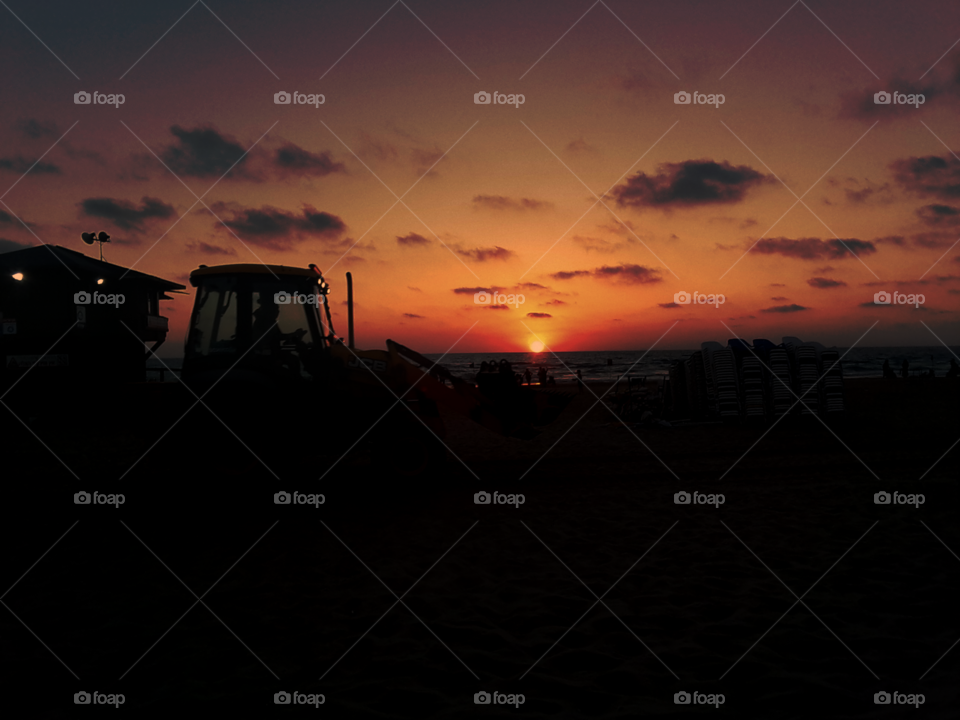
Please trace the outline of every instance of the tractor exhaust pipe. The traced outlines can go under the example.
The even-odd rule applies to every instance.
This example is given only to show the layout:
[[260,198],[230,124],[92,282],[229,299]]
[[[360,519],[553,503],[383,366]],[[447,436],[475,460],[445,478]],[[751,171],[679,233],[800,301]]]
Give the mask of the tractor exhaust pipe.
[[353,287],[352,276],[350,272],[346,272],[347,290],[348,330],[348,346],[352,351],[354,348],[354,316]]

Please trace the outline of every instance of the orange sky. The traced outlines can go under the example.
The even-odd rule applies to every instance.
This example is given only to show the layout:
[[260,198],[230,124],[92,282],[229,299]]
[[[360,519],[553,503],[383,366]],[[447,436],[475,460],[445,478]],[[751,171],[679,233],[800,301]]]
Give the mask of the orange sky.
[[[220,15],[252,53],[200,5],[134,65],[183,11],[126,9],[143,20],[136,36],[114,37],[110,18],[74,17],[80,33],[56,25],[25,9],[23,19],[81,79],[77,79],[21,26],[4,25],[2,60],[31,68],[10,81],[23,101],[0,109],[2,192],[70,127],[68,134],[2,200],[0,250],[43,241],[82,250],[80,231],[104,229],[114,237],[106,259],[181,282],[199,263],[262,262],[319,266],[328,272],[336,303],[345,299],[344,271],[354,273],[359,346],[381,346],[387,336],[426,352],[444,352],[471,328],[453,351],[524,350],[536,332],[554,350],[645,348],[678,321],[659,347],[691,347],[711,339],[795,336],[848,346],[879,320],[866,345],[938,345],[927,326],[950,345],[960,340],[956,311],[960,278],[960,189],[960,137],[960,45],[960,9],[948,3],[859,3],[798,5],[752,48],[789,5],[688,3],[665,8],[618,1],[589,8],[578,3],[491,3],[468,8],[427,1],[391,9],[355,47],[349,48],[390,6],[390,2],[349,9],[283,5],[275,12],[227,12]],[[165,304],[173,328],[164,352],[179,355],[193,295]],[[525,294],[523,306],[495,311],[472,301],[480,287]],[[923,309],[865,306],[883,289],[925,294]],[[873,105],[874,91],[898,88],[927,96],[921,108]],[[723,306],[669,307],[681,290],[725,294]],[[74,105],[77,90],[125,93],[122,107]],[[725,94],[723,106],[676,105],[673,94],[681,90]],[[273,104],[277,90],[325,94],[322,107]],[[524,94],[523,106],[476,105],[472,96],[482,90]],[[229,230],[185,188],[201,195],[256,141],[254,149],[202,199]],[[918,167],[911,159],[936,157],[943,168]],[[335,305],[337,330],[346,333],[344,308]],[[832,240],[851,240],[859,258]],[[139,140],[176,171],[176,178]]]

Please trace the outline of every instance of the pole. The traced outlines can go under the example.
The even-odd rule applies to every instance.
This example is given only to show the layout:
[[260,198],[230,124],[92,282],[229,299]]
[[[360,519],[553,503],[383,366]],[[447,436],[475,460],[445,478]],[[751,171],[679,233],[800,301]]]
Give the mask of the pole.
[[353,287],[352,276],[350,272],[346,272],[347,288],[348,320],[348,346],[352,351],[354,348],[354,314],[353,291]]

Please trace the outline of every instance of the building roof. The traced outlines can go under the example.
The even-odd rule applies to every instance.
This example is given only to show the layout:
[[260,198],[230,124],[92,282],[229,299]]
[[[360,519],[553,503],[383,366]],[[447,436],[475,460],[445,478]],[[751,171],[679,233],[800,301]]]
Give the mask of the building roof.
[[0,254],[0,268],[4,273],[29,272],[34,269],[53,268],[61,267],[79,278],[90,276],[116,281],[121,278],[151,285],[162,291],[184,290],[187,286],[87,256],[82,253],[56,245],[45,244]]
[[222,274],[259,274],[292,275],[314,277],[319,277],[319,273],[311,269],[278,265],[269,265],[250,263],[248,264],[232,264],[209,267],[201,266],[191,272],[191,277]]

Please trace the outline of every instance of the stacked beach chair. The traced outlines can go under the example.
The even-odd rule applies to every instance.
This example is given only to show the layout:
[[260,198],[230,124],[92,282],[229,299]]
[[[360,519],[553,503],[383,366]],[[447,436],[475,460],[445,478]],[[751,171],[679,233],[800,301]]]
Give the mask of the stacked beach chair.
[[839,352],[834,349],[824,349],[821,353],[821,362],[820,373],[823,378],[821,382],[822,401],[821,408],[821,414],[825,417],[833,416],[844,411],[842,366],[839,360]]
[[816,348],[811,343],[805,343],[796,347],[798,396],[802,401],[799,405],[800,412],[804,415],[817,414],[819,409],[819,389],[817,385],[819,377]]

